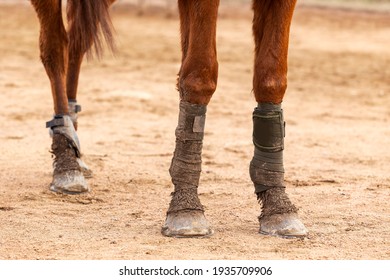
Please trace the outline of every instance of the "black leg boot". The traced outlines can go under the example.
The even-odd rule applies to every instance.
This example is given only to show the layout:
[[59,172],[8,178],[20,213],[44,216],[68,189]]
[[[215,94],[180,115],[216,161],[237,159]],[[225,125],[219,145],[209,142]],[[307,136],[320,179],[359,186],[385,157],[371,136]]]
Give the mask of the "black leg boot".
[[250,164],[250,175],[255,187],[255,192],[259,201],[262,206],[262,211],[259,217],[260,227],[260,233],[288,238],[295,237],[302,237],[307,234],[307,230],[298,217],[297,209],[290,200],[285,192],[283,158],[285,127],[281,105],[262,103],[253,111],[253,142],[255,147],[254,156]]

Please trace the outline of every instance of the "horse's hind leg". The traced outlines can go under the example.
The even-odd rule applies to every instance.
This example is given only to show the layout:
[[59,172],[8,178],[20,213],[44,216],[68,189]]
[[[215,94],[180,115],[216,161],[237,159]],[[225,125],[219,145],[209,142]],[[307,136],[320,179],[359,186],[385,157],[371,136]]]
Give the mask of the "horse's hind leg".
[[[86,52],[90,51],[91,47],[94,43],[98,44],[97,49],[100,50],[100,45],[98,33],[99,25],[102,24],[101,29],[111,36],[110,30],[108,33],[106,28],[110,28],[110,23],[108,15],[108,7],[117,0],[105,0],[106,4],[102,2],[94,2],[97,4],[84,6],[78,1],[68,1],[67,15],[69,26],[68,34],[69,40],[69,57],[67,67],[66,86],[66,90],[68,101],[68,110],[74,126],[77,131],[78,127],[78,114],[81,110],[81,106],[77,102],[77,97],[79,78],[81,65]],[[78,162],[83,173],[86,178],[92,177],[92,171],[81,158],[78,158]],[[107,42],[112,46],[112,41]]]
[[[69,56],[67,68],[66,85],[66,89],[68,101],[68,105],[69,115],[73,123],[75,130],[79,129],[78,128],[78,113],[81,112],[81,106],[77,102],[77,91],[80,69],[83,58],[86,51],[81,49],[73,48],[69,48]],[[83,173],[85,178],[91,178],[93,173],[80,156],[77,160]],[[74,40],[73,36],[74,34],[73,32],[69,32],[69,39],[70,41]],[[72,30],[72,23],[70,23],[70,30]],[[92,39],[91,42],[92,45]]]
[[[90,50],[92,45],[97,42],[98,44],[97,49],[100,50],[100,43],[97,35],[99,27],[102,21],[102,18],[105,18],[103,29],[111,28],[105,25],[110,25],[107,9],[115,0],[105,0],[107,4],[102,4],[90,5],[88,9],[84,8],[79,2],[73,1],[68,1],[67,17],[69,22],[69,29],[68,33],[69,37],[69,57],[67,65],[66,86],[66,90],[69,107],[69,112],[76,130],[78,129],[77,114],[82,108],[77,103],[77,92],[81,65],[86,52]],[[80,15],[84,15],[86,17],[90,16],[92,20],[88,21]],[[85,25],[91,26],[88,29]],[[95,13],[99,14],[98,16],[93,14]],[[83,34],[83,30],[86,32]],[[109,44],[113,44],[110,41]]]
[[307,230],[298,218],[297,209],[290,201],[285,191],[283,162],[284,136],[284,123],[281,105],[287,84],[287,55],[290,24],[296,0],[287,1],[253,1],[254,14],[253,29],[256,44],[253,88],[258,105],[253,112],[253,140],[255,147],[254,156],[250,165],[250,174],[259,200],[262,204],[262,212],[259,218],[260,224],[260,233],[285,237],[300,237],[307,234]]
[[[81,112],[81,106],[77,102],[77,97],[79,78],[81,65],[85,54],[90,48],[93,43],[93,38],[89,38],[83,41],[84,43],[82,48],[80,44],[76,45],[75,41],[80,41],[78,27],[79,29],[78,22],[79,18],[77,18],[76,14],[76,10],[79,6],[74,3],[73,1],[69,1],[68,6],[68,13],[67,13],[69,28],[68,35],[70,44],[69,45],[69,53],[67,66],[66,85],[66,90],[68,101],[68,106],[69,114],[73,123],[75,130],[79,129],[78,128],[78,113]],[[85,163],[81,158],[77,159],[81,169],[83,173],[86,178],[92,178],[92,171]]]
[[72,121],[69,115],[68,101],[66,93],[66,67],[68,59],[68,37],[63,23],[61,11],[61,0],[30,0],[37,13],[40,23],[40,49],[42,62],[50,80],[53,99],[55,116],[52,121],[47,123],[53,139],[52,148],[52,152],[55,157],[53,167],[54,167],[53,178],[50,188],[52,191],[68,193],[78,193],[87,191],[88,187],[84,178],[77,160],[80,156],[80,147],[77,135]]
[[186,1],[182,0],[179,3],[182,39],[182,64],[179,75],[178,84],[181,99],[178,125],[176,129],[176,146],[170,169],[174,190],[165,223],[162,229],[162,235],[178,237],[193,237],[210,235],[212,231],[204,215],[204,209],[198,197],[197,189],[199,183],[201,168],[201,158],[206,112],[206,108],[216,88],[218,67],[216,56],[216,23],[219,0]]

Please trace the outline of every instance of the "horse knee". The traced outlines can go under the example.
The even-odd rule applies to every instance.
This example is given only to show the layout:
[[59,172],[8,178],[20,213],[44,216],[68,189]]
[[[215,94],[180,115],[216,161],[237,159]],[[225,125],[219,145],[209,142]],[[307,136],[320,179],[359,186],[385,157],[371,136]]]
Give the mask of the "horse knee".
[[198,70],[197,69],[190,71],[186,75],[182,70],[179,76],[178,87],[180,94],[182,100],[190,103],[195,104],[207,105],[216,89],[217,85],[218,71],[218,63],[216,62],[210,67],[204,67]]
[[254,78],[254,91],[257,103],[268,103],[279,104],[282,102],[287,86],[287,77],[284,75],[263,75],[257,76],[257,74]]

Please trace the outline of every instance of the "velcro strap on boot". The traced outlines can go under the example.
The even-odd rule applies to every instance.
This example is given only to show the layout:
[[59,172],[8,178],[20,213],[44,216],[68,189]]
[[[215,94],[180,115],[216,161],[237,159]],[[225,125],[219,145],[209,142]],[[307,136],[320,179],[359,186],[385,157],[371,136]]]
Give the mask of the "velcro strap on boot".
[[179,116],[178,125],[175,132],[177,139],[182,141],[193,140],[203,140],[204,132],[206,117],[207,106],[203,105],[193,104],[184,101],[180,101],[180,109]]
[[71,99],[69,99],[68,102],[68,106],[69,116],[70,116],[72,121],[75,126],[77,126],[77,113],[81,112],[81,107],[78,103],[77,105],[77,100]]
[[78,113],[82,111],[82,109],[81,105],[77,104],[77,100],[73,99],[68,99],[68,108],[70,113]]
[[74,149],[77,157],[81,157],[81,153],[80,144],[77,134],[70,116],[68,115],[58,115],[54,116],[53,120],[47,122],[46,125],[47,128],[50,128],[50,133],[53,134],[60,134],[66,137],[69,142]]

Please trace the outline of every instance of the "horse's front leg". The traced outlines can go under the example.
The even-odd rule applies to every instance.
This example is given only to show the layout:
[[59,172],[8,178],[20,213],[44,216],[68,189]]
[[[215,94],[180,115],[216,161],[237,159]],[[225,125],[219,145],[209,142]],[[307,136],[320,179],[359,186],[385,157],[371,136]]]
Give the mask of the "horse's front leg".
[[259,218],[260,224],[260,233],[285,237],[299,237],[307,235],[307,230],[297,216],[297,209],[289,199],[285,191],[283,157],[285,126],[281,105],[287,85],[287,56],[290,24],[296,0],[282,1],[253,1],[254,15],[253,30],[256,43],[253,86],[255,96],[258,104],[253,113],[253,140],[255,147],[254,156],[250,165],[250,173],[258,199],[262,204],[262,212]]
[[80,156],[80,147],[77,135],[71,118],[69,114],[68,101],[66,91],[66,67],[68,59],[68,40],[67,33],[63,24],[61,9],[61,1],[45,0],[32,0],[31,2],[37,13],[40,23],[40,49],[42,62],[50,80],[55,112],[54,118],[46,124],[53,139],[52,146],[52,152],[54,155],[54,163],[53,180],[50,186],[51,190],[56,192],[71,193],[79,193],[88,191],[88,187],[79,165],[78,160]]
[[161,232],[166,236],[185,237],[207,236],[213,233],[204,215],[204,209],[199,199],[197,190],[199,182],[201,169],[201,158],[206,112],[207,106],[216,88],[218,71],[218,65],[216,57],[216,23],[219,0],[212,0],[190,1],[180,0],[179,5],[180,17],[181,21],[182,62],[178,82],[178,88],[180,92],[180,110],[178,124],[176,131],[176,146],[170,169],[174,190],[165,223]]

